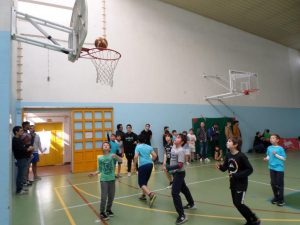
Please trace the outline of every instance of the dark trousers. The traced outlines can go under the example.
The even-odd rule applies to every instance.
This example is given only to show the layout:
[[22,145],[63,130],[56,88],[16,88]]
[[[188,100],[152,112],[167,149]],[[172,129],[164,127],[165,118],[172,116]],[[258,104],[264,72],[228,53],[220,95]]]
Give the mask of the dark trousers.
[[180,196],[180,192],[182,192],[187,200],[189,205],[194,205],[194,201],[189,189],[186,184],[184,179],[185,177],[185,173],[184,171],[182,172],[177,172],[173,174],[172,194],[174,206],[179,216],[183,216],[184,214],[183,206],[182,205],[182,201]]
[[[127,172],[131,172],[132,163],[134,156],[134,152],[130,153],[132,152],[128,153],[125,153],[125,154],[127,161]],[[136,169],[138,169],[138,165],[136,162]]]
[[285,201],[284,200],[284,172],[282,171],[278,171],[270,170],[271,186],[273,191],[274,197],[275,200],[281,202]]
[[18,159],[16,163],[17,169],[18,167],[17,171],[16,186],[16,190],[17,194],[19,192],[23,189],[24,178],[28,168],[28,162],[27,158],[23,158],[25,159]]
[[244,191],[231,190],[232,200],[234,205],[245,219],[250,223],[257,221],[258,219],[254,213],[249,209],[249,207],[244,204],[244,199],[246,192]]

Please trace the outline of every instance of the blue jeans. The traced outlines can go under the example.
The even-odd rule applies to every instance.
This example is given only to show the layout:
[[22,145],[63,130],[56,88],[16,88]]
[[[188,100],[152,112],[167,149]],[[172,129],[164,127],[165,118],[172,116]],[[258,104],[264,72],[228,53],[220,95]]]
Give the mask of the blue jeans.
[[205,159],[206,157],[207,159],[207,147],[208,149],[207,141],[203,141],[201,142],[200,143],[200,157]]
[[18,159],[16,163],[17,168],[18,168],[17,172],[16,185],[16,191],[17,193],[21,191],[23,189],[23,185],[24,177],[28,168],[28,159],[26,158],[22,158],[24,159]]

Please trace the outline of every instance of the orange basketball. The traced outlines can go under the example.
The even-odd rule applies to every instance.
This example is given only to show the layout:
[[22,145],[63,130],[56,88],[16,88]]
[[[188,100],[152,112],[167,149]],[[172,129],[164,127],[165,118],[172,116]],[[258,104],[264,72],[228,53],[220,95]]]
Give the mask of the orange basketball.
[[95,43],[95,47],[98,48],[107,48],[108,47],[108,43],[106,39],[102,37],[100,37],[96,39],[94,45]]

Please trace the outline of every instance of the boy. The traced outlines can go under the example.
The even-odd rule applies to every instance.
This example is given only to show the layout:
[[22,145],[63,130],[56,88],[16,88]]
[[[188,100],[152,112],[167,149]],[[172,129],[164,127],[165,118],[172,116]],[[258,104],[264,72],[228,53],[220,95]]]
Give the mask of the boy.
[[230,151],[226,156],[223,164],[216,164],[216,168],[223,172],[228,171],[230,180],[230,186],[233,204],[247,221],[245,225],[260,225],[260,220],[256,216],[250,209],[249,207],[244,204],[244,198],[248,185],[248,176],[254,171],[248,159],[241,151],[241,139],[234,137],[230,137],[227,142],[227,147]]
[[187,135],[188,139],[188,142],[191,154],[191,161],[193,162],[195,159],[195,151],[196,151],[195,147],[196,137],[194,133],[192,127],[189,131],[189,134]]
[[88,176],[95,176],[99,174],[101,174],[100,178],[101,188],[101,193],[100,214],[100,218],[103,220],[108,220],[109,218],[114,216],[114,214],[111,210],[115,194],[115,162],[117,161],[121,161],[122,159],[118,156],[115,154],[111,154],[110,151],[110,144],[107,142],[103,142],[102,148],[103,150],[103,155],[98,157],[98,171],[89,174]]
[[[164,155],[163,168],[168,167],[170,164],[172,145],[173,146],[172,140],[172,136],[171,134],[167,134],[165,138],[166,140],[166,144],[164,148],[165,148]],[[172,182],[173,184],[172,179],[172,177],[169,171],[165,170],[166,175],[168,179],[170,187],[169,185],[168,188],[171,188]]]
[[17,195],[21,195],[28,194],[27,190],[24,186],[24,177],[27,171],[28,167],[28,155],[29,155],[33,152],[33,147],[31,146],[27,146],[27,148],[21,139],[21,138],[24,132],[21,126],[16,126],[13,128],[13,132],[14,136],[12,140],[12,149],[14,156],[16,160],[16,165],[18,169],[17,173],[16,184],[16,193]]
[[268,147],[267,152],[267,157],[264,158],[265,161],[269,161],[269,165],[271,182],[271,186],[273,191],[274,197],[271,201],[272,204],[277,204],[277,206],[283,206],[285,205],[284,200],[284,162],[286,159],[286,155],[284,149],[280,146],[278,144],[280,137],[276,134],[272,134],[270,137],[270,141],[272,145]]
[[149,205],[150,209],[152,207],[157,196],[152,192],[149,189],[147,185],[151,175],[153,167],[153,162],[157,157],[157,156],[153,149],[150,145],[146,144],[146,137],[143,135],[139,135],[138,138],[139,143],[136,148],[135,151],[134,161],[136,164],[139,159],[138,178],[138,182],[139,186],[142,190],[142,196],[138,199],[142,200],[146,200],[146,196],[150,197],[149,198]]
[[[131,124],[127,124],[126,128],[127,132],[123,137],[123,144],[125,155],[127,159],[127,167],[128,177],[131,176],[131,169],[132,163],[134,156],[136,146],[137,142],[137,136],[133,131],[132,133],[132,128]],[[134,169],[137,169],[137,165],[136,168]]]
[[[119,154],[116,154],[120,157],[123,158],[124,154],[124,150],[123,145],[122,137],[119,133],[116,137],[116,142],[119,146]],[[118,168],[117,177],[120,178],[121,176],[120,174],[121,170],[122,162],[118,162]]]
[[[185,223],[188,219],[184,213],[184,209],[196,209],[193,198],[188,187],[187,186],[184,179],[185,177],[185,170],[184,166],[185,160],[185,153],[183,147],[187,141],[186,137],[182,134],[178,134],[174,142],[174,145],[171,151],[171,155],[170,166],[164,167],[164,169],[172,172],[173,176],[172,192],[173,202],[177,212],[179,216],[176,221],[176,224],[181,224]],[[188,202],[187,206],[182,207],[182,201],[180,196],[180,192],[182,192],[186,198]]]

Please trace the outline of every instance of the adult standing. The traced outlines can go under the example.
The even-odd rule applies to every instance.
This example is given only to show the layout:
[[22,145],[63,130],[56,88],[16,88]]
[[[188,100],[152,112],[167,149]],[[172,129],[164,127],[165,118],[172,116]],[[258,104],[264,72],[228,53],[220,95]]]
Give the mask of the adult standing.
[[231,121],[227,121],[227,123],[225,127],[225,131],[226,141],[234,136],[233,135],[233,134],[231,126],[231,124],[232,126]]
[[[28,121],[24,121],[22,124],[23,132],[21,139],[26,148],[32,147],[33,145],[33,139],[29,131],[30,127],[30,123]],[[24,176],[24,186],[30,186],[32,185],[32,181],[29,180],[29,172],[32,156],[32,151],[29,151],[27,155],[27,169]]]
[[207,158],[207,147],[208,149],[207,140],[207,132],[205,127],[205,123],[203,122],[200,123],[200,128],[197,129],[197,136],[200,143],[200,162],[205,161],[203,162],[207,162],[211,161]]
[[242,138],[241,132],[239,128],[239,121],[235,121],[235,122],[233,126],[233,137],[240,138],[241,140],[241,136]]
[[132,163],[134,156],[135,150],[137,143],[137,136],[133,131],[132,133],[132,128],[131,124],[127,124],[126,128],[127,132],[127,133],[124,134],[123,142],[124,152],[127,159],[127,168],[128,176],[131,176],[131,169]]
[[140,134],[144,136],[145,140],[145,144],[152,146],[151,145],[152,131],[150,129],[151,125],[150,127],[150,124],[146,124],[144,129],[143,132],[142,130]]
[[23,130],[21,126],[16,126],[13,128],[13,132],[14,136],[12,140],[12,149],[14,156],[16,160],[17,171],[16,186],[16,194],[19,195],[23,195],[28,193],[26,188],[24,188],[24,177],[26,172],[28,168],[28,162],[27,158],[29,153],[33,151],[33,147],[32,146],[26,147],[21,139],[21,138],[23,134]]
[[37,171],[37,164],[39,161],[39,150],[42,154],[43,152],[39,135],[35,133],[35,128],[32,124],[30,127],[30,133],[32,137],[33,142],[33,146],[34,150],[33,153],[33,157],[31,161],[32,165],[32,171],[34,175],[34,181],[41,180],[41,177],[38,176]]
[[208,133],[211,149],[212,156],[214,154],[216,146],[220,147],[218,146],[220,145],[219,141],[220,137],[220,132],[218,123],[214,123],[214,124],[210,129],[209,127]]

